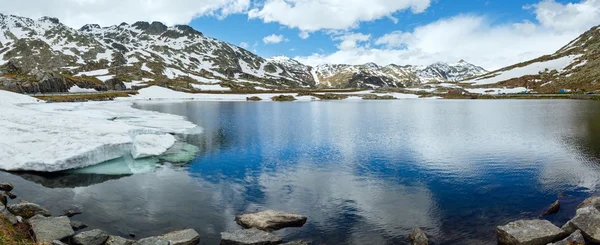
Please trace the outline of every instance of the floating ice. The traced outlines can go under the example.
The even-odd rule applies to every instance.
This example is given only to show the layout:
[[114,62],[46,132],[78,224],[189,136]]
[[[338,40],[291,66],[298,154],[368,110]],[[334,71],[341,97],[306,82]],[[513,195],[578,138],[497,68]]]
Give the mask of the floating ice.
[[[139,135],[187,134],[191,132],[199,132],[196,125],[179,116],[135,109],[127,102],[102,102],[39,104],[16,104],[37,102],[37,100],[8,92],[0,91],[0,106],[1,110],[0,119],[0,169],[11,171],[21,170],[29,171],[53,172],[71,169],[82,168],[122,157],[131,155],[135,138]],[[139,146],[135,151],[155,155],[161,154],[155,145],[149,150]]]

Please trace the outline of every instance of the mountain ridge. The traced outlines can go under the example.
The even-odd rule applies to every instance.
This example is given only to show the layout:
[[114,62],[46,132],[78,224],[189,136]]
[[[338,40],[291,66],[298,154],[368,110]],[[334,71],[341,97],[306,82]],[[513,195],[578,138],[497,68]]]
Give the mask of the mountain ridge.
[[[18,92],[66,92],[66,87],[76,85],[82,88],[100,89],[110,79],[112,84],[128,84],[128,87],[158,85],[178,88],[182,90],[193,90],[203,84],[216,84],[236,90],[314,88],[319,87],[348,88],[365,88],[417,86],[429,82],[453,82],[483,73],[484,69],[470,64],[461,66],[443,63],[432,64],[426,67],[389,65],[383,67],[376,64],[308,66],[288,57],[278,57],[264,58],[238,46],[209,37],[187,25],[167,26],[160,22],[139,21],[132,24],[124,23],[105,27],[95,24],[87,24],[75,29],[62,24],[57,18],[45,17],[34,20],[30,18],[0,14],[0,61],[1,69],[0,84],[1,88]],[[60,80],[56,74],[63,76],[64,86],[42,86],[44,73],[56,73],[52,77]]]

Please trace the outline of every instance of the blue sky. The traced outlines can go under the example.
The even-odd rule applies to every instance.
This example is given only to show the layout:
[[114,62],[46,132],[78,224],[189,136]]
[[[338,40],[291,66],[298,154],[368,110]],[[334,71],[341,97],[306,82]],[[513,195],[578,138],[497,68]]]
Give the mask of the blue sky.
[[43,16],[57,17],[64,23],[75,28],[91,22],[106,26],[123,22],[132,23],[136,21],[161,21],[168,25],[188,24],[207,35],[245,48],[265,58],[276,55],[285,55],[310,65],[329,63],[360,64],[374,62],[381,65],[394,64],[426,65],[435,62],[455,62],[462,59],[491,70],[552,53],[593,26],[600,24],[600,0],[368,0],[151,0],[22,0],[0,5],[0,12],[36,18]]
[[[235,14],[220,20],[211,16],[200,17],[193,20],[190,25],[206,35],[238,45],[243,42],[250,44],[248,49],[262,56],[267,57],[278,55],[285,55],[290,57],[310,55],[323,52],[327,53],[335,51],[337,42],[333,41],[327,33],[321,32],[314,33],[306,41],[298,36],[299,30],[286,27],[277,23],[265,23],[258,19],[250,19],[244,14]],[[381,36],[393,30],[411,31],[417,26],[433,22],[439,19],[452,17],[461,14],[472,14],[488,16],[495,23],[517,22],[526,19],[532,21],[536,21],[534,13],[530,10],[525,10],[523,6],[534,4],[540,1],[524,0],[440,0],[433,4],[424,13],[414,14],[409,11],[401,11],[394,13],[393,17],[398,18],[398,23],[394,23],[390,18],[384,18],[362,23],[353,31],[368,33],[374,36]],[[264,44],[262,38],[272,34],[282,35],[290,41],[275,44]],[[564,0],[556,2],[565,3],[570,2]]]

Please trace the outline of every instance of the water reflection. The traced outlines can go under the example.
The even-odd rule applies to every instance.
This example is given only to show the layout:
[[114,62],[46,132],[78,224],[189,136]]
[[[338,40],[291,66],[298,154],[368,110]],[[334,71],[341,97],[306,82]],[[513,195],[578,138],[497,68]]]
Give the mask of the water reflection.
[[572,195],[563,199],[563,212],[548,218],[558,224],[566,221],[579,201],[597,190],[600,178],[597,160],[600,155],[597,145],[600,135],[600,109],[596,101],[404,101],[281,103],[200,102],[140,104],[141,108],[183,115],[204,128],[203,134],[185,139],[200,150],[197,158],[185,165],[159,161],[151,172],[122,176],[78,174],[49,176],[0,174],[1,179],[14,182],[21,197],[40,203],[58,212],[70,205],[81,205],[85,213],[77,218],[96,228],[123,235],[133,231],[140,237],[159,234],[175,229],[191,227],[202,233],[202,244],[218,244],[219,232],[239,228],[233,220],[235,214],[268,208],[296,212],[309,216],[309,222],[303,228],[278,231],[288,239],[308,239],[320,244],[406,244],[408,231],[416,225],[425,228],[437,244],[494,244],[494,226],[519,218],[533,218],[557,198],[558,192]]

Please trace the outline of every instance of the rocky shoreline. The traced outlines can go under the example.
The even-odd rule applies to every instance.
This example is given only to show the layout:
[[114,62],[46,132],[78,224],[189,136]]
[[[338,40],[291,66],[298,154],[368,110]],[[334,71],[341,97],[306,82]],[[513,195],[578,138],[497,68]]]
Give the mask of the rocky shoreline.
[[[130,234],[131,239],[112,235],[100,229],[83,230],[89,226],[70,218],[83,212],[75,207],[64,211],[63,215],[55,216],[48,210],[37,204],[24,201],[12,204],[7,203],[18,197],[11,192],[14,187],[9,183],[0,183],[0,191],[3,192],[0,199],[0,218],[6,220],[16,228],[23,229],[30,238],[30,244],[75,245],[195,245],[200,243],[201,239],[200,234],[193,229],[187,229],[175,231],[162,235],[133,240],[136,234]],[[557,227],[549,221],[540,218],[560,212],[560,202],[556,201],[537,219],[519,220],[496,227],[497,242],[501,245],[575,245],[596,244],[600,243],[600,197],[595,196],[587,199],[577,206],[576,215],[561,227]],[[235,221],[242,229],[233,231],[221,232],[220,245],[307,245],[313,243],[308,241],[284,241],[283,237],[271,233],[277,230],[293,227],[303,227],[309,218],[302,215],[272,210],[264,210],[259,212],[240,214],[236,216]],[[429,236],[420,228],[416,227],[409,233],[410,245],[430,245]]]

